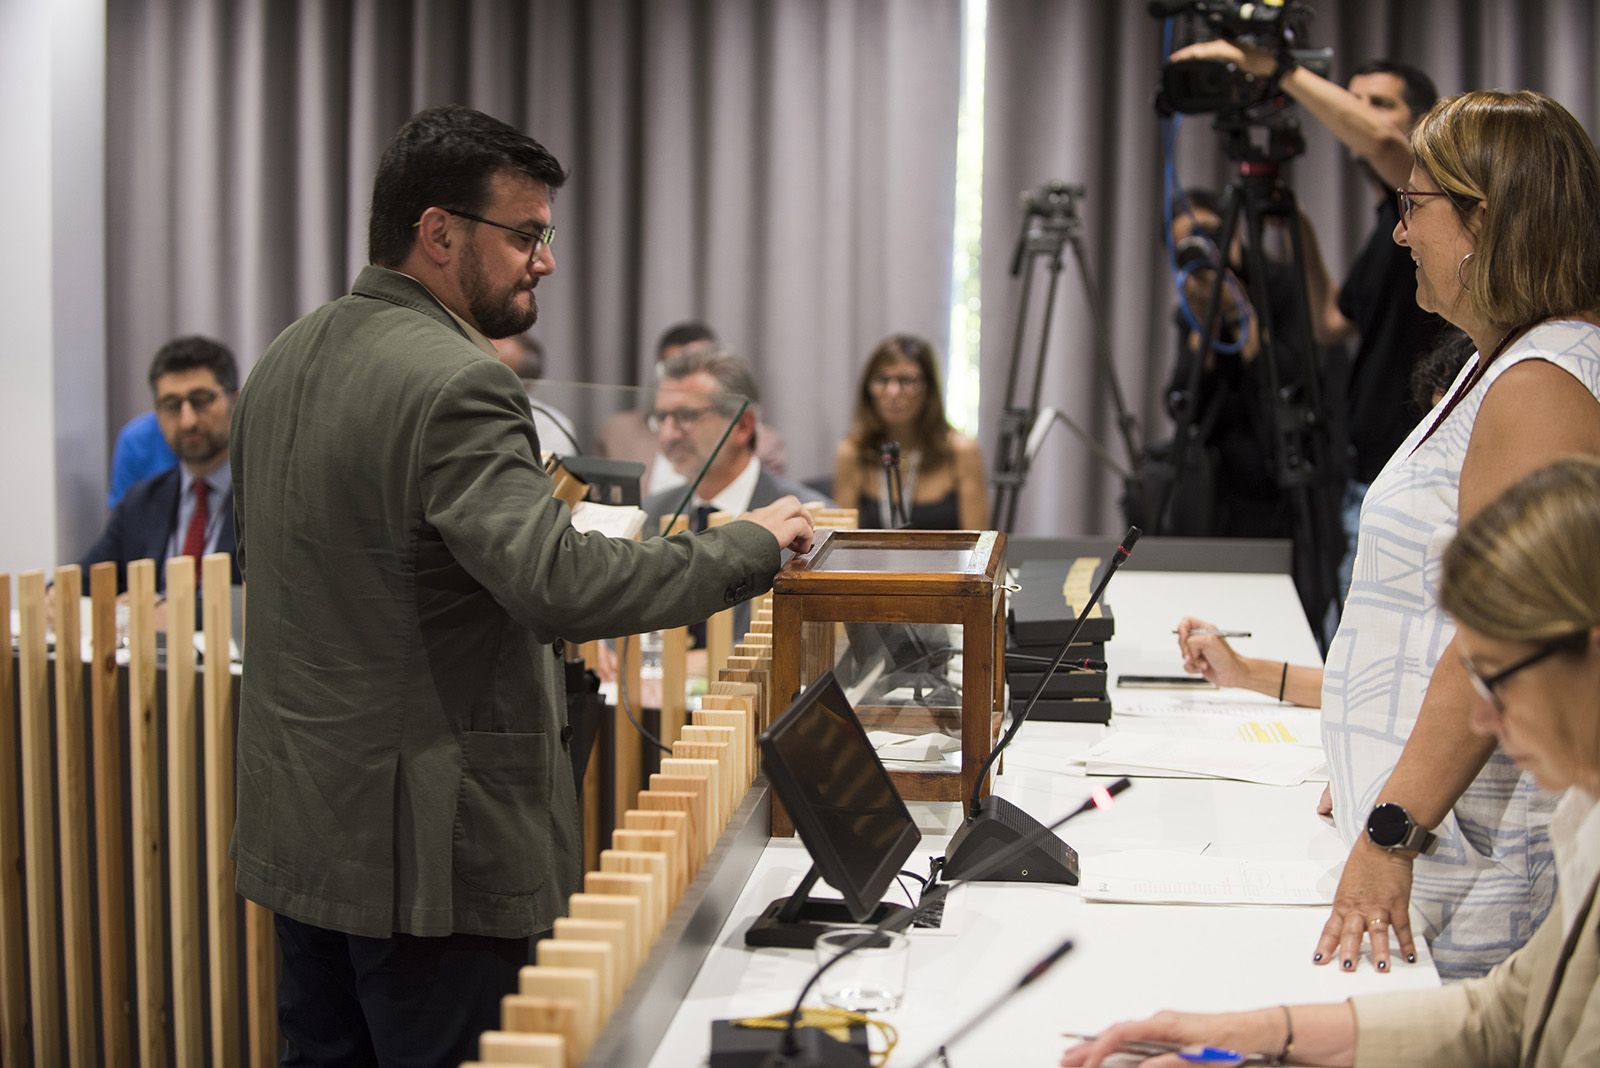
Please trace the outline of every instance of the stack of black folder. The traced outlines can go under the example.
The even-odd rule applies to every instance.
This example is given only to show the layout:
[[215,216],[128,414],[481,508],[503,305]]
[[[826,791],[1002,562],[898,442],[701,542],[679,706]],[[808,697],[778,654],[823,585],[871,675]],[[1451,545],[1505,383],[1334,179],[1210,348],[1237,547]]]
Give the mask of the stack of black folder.
[[[1037,689],[1046,669],[1070,634],[1081,606],[1068,604],[1062,592],[1072,560],[1030,560],[1019,565],[1017,580],[1020,590],[1010,596],[1005,669],[1013,714],[1021,711]],[[1096,613],[1090,616],[1030,715],[1032,720],[1109,723],[1110,705],[1107,693],[1107,672],[1072,671],[1069,665],[1084,659],[1105,660],[1105,644],[1114,634],[1114,618],[1110,606],[1102,600]]]

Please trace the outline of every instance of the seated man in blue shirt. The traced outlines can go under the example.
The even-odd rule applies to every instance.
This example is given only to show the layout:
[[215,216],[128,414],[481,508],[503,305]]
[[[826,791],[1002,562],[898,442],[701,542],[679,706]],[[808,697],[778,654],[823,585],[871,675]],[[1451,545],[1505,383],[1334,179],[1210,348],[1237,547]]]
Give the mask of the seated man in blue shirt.
[[[232,409],[238,387],[238,370],[231,351],[216,341],[197,336],[174,339],[157,351],[149,372],[155,415],[163,437],[179,460],[178,466],[133,485],[114,510],[101,535],[80,561],[87,591],[89,565],[110,560],[118,565],[118,594],[127,592],[127,563],[147,557],[161,561],[184,554],[198,559],[211,552],[236,552],[229,447]],[[165,589],[164,565],[157,573],[157,589]],[[241,583],[235,559],[232,582]]]

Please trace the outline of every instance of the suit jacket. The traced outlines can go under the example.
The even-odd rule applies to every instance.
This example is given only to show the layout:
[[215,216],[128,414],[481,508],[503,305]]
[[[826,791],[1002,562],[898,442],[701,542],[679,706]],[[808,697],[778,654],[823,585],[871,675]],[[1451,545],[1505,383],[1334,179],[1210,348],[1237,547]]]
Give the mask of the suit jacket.
[[1530,1068],[1571,1068],[1600,1064],[1600,904],[1591,896],[1569,947],[1564,936],[1560,905],[1552,910],[1531,941],[1483,977],[1435,990],[1368,995],[1351,999],[1358,1021],[1357,1068],[1376,1066],[1456,1068],[1527,1064],[1533,1037],[1542,1025],[1543,1033]]
[[770,534],[752,523],[734,523],[713,536],[624,541],[577,533],[538,461],[527,399],[512,371],[476,348],[420,282],[369,266],[349,294],[309,314],[280,335],[254,368],[235,408],[232,455],[242,559],[250,590],[237,749],[237,885],[244,896],[302,922],[364,936],[472,934],[517,938],[548,928],[578,885],[580,845],[559,639],[579,641],[683,624],[766,589],[778,568],[780,550]]
[[[116,562],[118,593],[127,591],[127,563],[148,558],[162,562],[176,528],[181,480],[180,468],[174,467],[162,473],[132,486],[114,510],[100,536],[79,561],[83,571],[84,593],[89,593],[89,565],[109,561]],[[225,506],[215,551],[232,553],[232,583],[238,586],[242,581],[236,551],[235,525],[232,506]],[[157,568],[157,590],[165,590],[164,564]]]
[[[754,509],[768,505],[787,495],[794,495],[803,502],[820,502],[832,506],[832,502],[823,494],[808,486],[785,478],[768,470],[764,462],[752,492],[749,508]],[[649,495],[641,503],[641,507],[646,513],[645,536],[659,533],[661,520],[675,513],[688,487],[684,485]]]
[[[749,509],[760,508],[788,495],[796,496],[803,502],[817,501],[831,506],[833,502],[824,495],[808,486],[789,480],[769,471],[764,462],[752,491]],[[643,534],[647,537],[659,533],[661,520],[674,514],[686,491],[687,486],[680,486],[651,495],[640,503],[647,517]],[[748,631],[750,623],[750,610],[748,602],[741,602],[734,607],[733,627],[736,642]],[[782,557],[785,562],[790,555],[786,550]]]

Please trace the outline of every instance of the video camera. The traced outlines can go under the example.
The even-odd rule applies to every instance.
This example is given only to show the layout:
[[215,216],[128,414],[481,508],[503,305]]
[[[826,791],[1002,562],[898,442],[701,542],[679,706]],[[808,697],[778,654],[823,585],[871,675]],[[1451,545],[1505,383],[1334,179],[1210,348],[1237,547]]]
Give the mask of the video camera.
[[[1221,38],[1245,41],[1274,54],[1288,56],[1294,63],[1325,74],[1331,60],[1331,50],[1306,50],[1295,47],[1313,13],[1307,5],[1287,2],[1245,2],[1241,0],[1151,0],[1147,10],[1158,19],[1193,14]],[[1223,60],[1193,59],[1165,63],[1155,109],[1164,116],[1176,113],[1240,115],[1258,110],[1279,96],[1275,78],[1257,77]]]

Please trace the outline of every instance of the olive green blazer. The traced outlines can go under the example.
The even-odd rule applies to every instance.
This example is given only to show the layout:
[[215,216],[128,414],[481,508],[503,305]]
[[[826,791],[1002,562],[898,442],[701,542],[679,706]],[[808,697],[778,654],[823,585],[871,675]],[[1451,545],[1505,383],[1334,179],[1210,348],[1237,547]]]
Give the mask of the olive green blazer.
[[236,404],[231,451],[240,558],[247,585],[245,658],[237,747],[237,885],[243,896],[302,922],[360,935],[467,933],[515,938],[548,928],[579,881],[579,826],[569,761],[559,639],[579,641],[687,624],[766,590],[780,563],[772,534],[752,523],[639,543],[577,533],[540,465],[525,396],[513,372],[476,348],[423,286],[407,276],[369,266],[346,295],[289,326],[257,363]]

